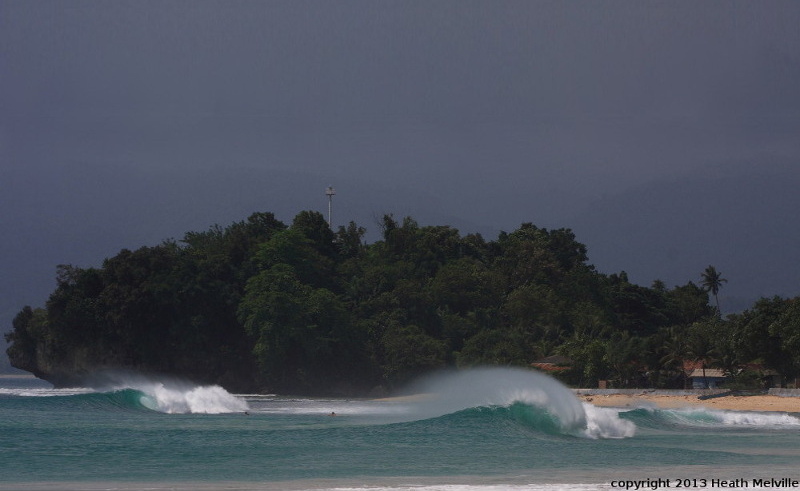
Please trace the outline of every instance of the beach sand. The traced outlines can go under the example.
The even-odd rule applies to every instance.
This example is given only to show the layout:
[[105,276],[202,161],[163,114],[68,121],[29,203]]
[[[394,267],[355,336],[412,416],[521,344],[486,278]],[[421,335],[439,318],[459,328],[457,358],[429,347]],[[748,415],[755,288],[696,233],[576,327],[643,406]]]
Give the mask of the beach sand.
[[671,408],[702,407],[721,410],[752,411],[800,412],[800,397],[784,397],[772,395],[754,395],[750,396],[730,395],[703,400],[699,399],[699,395],[655,395],[644,392],[636,395],[620,394],[596,395],[578,395],[580,399],[596,406],[613,407],[628,407],[655,406],[661,408]]

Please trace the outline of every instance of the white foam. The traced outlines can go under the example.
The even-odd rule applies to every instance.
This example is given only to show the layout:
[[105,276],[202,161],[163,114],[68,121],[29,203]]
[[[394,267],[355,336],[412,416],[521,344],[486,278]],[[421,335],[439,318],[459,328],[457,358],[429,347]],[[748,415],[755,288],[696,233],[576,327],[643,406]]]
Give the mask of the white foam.
[[181,413],[197,413],[214,414],[238,412],[249,410],[248,404],[242,399],[238,398],[219,386],[199,386],[188,388],[168,388],[164,384],[158,383],[147,386],[131,387],[143,392],[152,398],[152,401],[142,400],[143,404],[156,410],[170,414]]
[[737,411],[717,411],[709,410],[709,414],[722,423],[726,425],[758,426],[761,427],[786,426],[800,426],[800,419],[789,414],[783,413],[735,412]]
[[659,409],[655,407],[639,407],[653,413],[661,413],[676,423],[681,425],[698,427],[731,426],[745,426],[769,428],[773,427],[800,426],[800,418],[791,414],[780,412],[762,412],[722,410],[696,407],[676,409]]
[[636,426],[633,422],[619,418],[619,409],[597,407],[587,403],[583,403],[583,407],[586,414],[586,428],[584,431],[584,436],[595,439],[598,438],[629,438],[634,436],[636,431]]

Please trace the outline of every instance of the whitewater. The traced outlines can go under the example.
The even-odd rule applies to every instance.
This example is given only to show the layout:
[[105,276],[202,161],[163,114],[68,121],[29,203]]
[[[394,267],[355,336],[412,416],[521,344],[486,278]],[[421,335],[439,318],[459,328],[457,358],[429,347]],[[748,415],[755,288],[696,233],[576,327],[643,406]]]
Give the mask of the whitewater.
[[579,401],[570,390],[549,377],[526,370],[491,368],[439,373],[419,381],[402,394],[384,399],[342,399],[230,393],[221,387],[142,377],[108,380],[98,386],[58,389],[31,378],[0,378],[0,490],[127,489],[284,489],[458,491],[625,489],[620,482],[669,482],[665,489],[743,489],[754,489],[753,484],[776,483],[769,489],[791,489],[800,463],[800,420],[795,414],[722,411],[692,408],[662,410],[651,407],[600,408]]

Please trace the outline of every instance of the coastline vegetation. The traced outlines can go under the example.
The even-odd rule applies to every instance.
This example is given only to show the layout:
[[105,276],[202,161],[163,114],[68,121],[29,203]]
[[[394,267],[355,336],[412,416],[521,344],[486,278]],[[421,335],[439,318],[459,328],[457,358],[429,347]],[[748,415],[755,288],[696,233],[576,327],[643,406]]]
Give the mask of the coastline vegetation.
[[303,211],[287,226],[269,213],[255,213],[242,222],[186,234],[182,240],[120,252],[97,268],[57,267],[57,286],[43,308],[24,307],[13,321],[13,330],[6,334],[10,363],[63,387],[98,370],[122,369],[174,375],[206,383],[217,383],[236,391],[346,395],[381,393],[433,369],[485,365],[524,366],[556,354],[572,361],[555,375],[571,386],[594,387],[602,379],[617,387],[683,388],[686,382],[685,360],[723,369],[739,386],[759,386],[762,370],[774,370],[786,380],[800,375],[800,299],[764,298],[744,312],[722,318],[717,305],[709,305],[709,290],[715,297],[724,280],[712,266],[703,273],[701,286],[691,282],[670,288],[656,280],[649,288],[631,283],[625,273],[602,275],[588,262],[587,249],[569,229],[547,230],[528,223],[489,242],[477,234],[463,235],[449,226],[420,226],[411,218],[382,217],[382,239],[370,244],[364,242],[365,229],[352,222],[333,232],[320,212]]

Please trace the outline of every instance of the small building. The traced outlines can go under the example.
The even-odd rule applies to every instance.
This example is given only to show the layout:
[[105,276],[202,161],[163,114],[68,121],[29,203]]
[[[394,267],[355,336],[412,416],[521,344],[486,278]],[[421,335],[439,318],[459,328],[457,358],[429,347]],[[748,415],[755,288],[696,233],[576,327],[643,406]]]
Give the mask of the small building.
[[764,388],[771,388],[775,387],[778,388],[783,387],[783,380],[781,376],[777,371],[770,369],[766,369],[761,371],[761,375]]
[[693,389],[719,388],[726,380],[727,378],[721,369],[707,368],[704,370],[701,368],[695,368],[687,376],[689,385]]
[[572,360],[566,357],[559,355],[555,355],[537,360],[529,365],[532,367],[542,371],[551,373],[564,371],[569,369],[572,363]]
[[782,376],[775,369],[766,368],[763,364],[755,363],[751,363],[743,365],[743,369],[758,376],[760,380],[762,388],[783,388],[785,383],[787,387],[793,382],[790,380],[784,381]]

